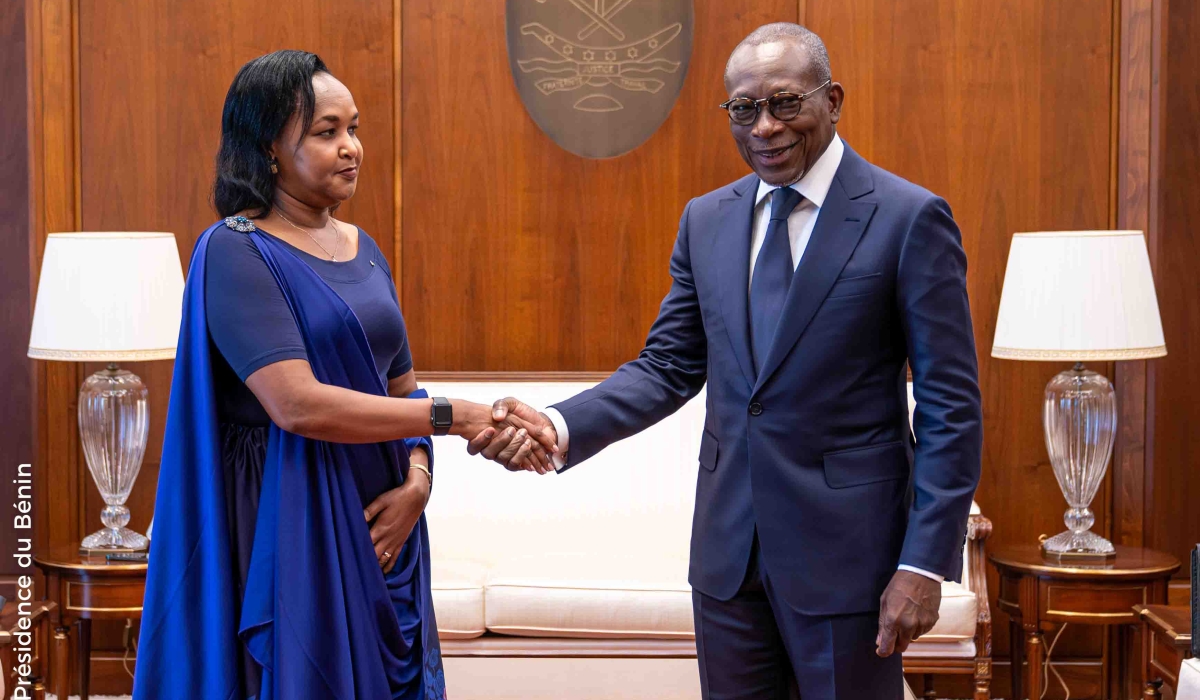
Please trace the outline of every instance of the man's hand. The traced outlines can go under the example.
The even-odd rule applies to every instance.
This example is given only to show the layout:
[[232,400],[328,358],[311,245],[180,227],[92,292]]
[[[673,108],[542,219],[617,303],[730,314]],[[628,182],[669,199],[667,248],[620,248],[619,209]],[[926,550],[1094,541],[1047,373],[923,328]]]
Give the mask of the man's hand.
[[[428,500],[431,486],[426,473],[411,468],[408,480],[401,486],[383,493],[364,510],[364,515],[370,526],[370,533],[377,559],[385,574],[389,573],[399,558],[400,552],[421,515]],[[416,448],[410,457],[413,463],[427,465],[429,460],[423,448]]]
[[511,471],[519,470],[520,458],[526,450],[531,451],[536,471],[540,474],[554,471],[551,455],[558,451],[557,434],[550,420],[543,414],[515,398],[510,397],[496,401],[493,405],[491,417],[495,422],[508,426],[491,434],[485,431],[469,442],[468,449],[469,454],[482,454],[485,458],[498,462]]
[[938,620],[941,597],[941,583],[930,578],[904,569],[895,573],[882,597],[877,640],[877,655],[888,658],[894,651],[903,653],[912,641],[929,632]]

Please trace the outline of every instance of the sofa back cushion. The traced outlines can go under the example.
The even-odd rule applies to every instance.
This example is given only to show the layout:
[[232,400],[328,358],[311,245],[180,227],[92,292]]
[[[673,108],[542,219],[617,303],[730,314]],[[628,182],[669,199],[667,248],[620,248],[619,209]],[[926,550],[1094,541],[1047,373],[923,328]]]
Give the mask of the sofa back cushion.
[[[465,440],[451,436],[435,438],[435,485],[427,512],[433,558],[476,561],[490,568],[511,558],[542,554],[624,553],[651,560],[664,557],[687,561],[705,403],[703,392],[671,417],[637,435],[613,445],[581,465],[563,474],[510,473],[498,465],[467,454]],[[510,394],[540,409],[593,386],[590,382],[423,382],[430,395],[465,399],[487,404]]]

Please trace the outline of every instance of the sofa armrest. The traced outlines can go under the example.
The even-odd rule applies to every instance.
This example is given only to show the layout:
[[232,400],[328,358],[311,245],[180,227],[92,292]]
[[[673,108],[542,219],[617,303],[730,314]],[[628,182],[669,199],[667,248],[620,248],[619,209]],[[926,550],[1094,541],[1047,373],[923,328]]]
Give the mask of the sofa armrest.
[[986,541],[992,532],[993,526],[991,520],[980,514],[974,514],[969,517],[967,536],[967,554],[968,579],[964,582],[977,598],[976,653],[977,657],[990,659],[992,652],[992,636],[990,606],[987,579],[987,563],[985,551]]

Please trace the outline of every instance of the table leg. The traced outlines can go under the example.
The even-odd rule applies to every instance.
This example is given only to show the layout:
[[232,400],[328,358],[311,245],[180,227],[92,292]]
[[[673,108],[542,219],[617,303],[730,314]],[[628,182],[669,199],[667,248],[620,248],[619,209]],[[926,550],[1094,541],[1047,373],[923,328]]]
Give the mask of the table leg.
[[51,628],[49,624],[49,616],[44,614],[37,628],[36,675],[34,686],[34,700],[45,700],[46,684],[51,674]]
[[78,623],[79,629],[77,643],[78,654],[77,663],[77,670],[80,688],[80,700],[89,700],[91,640],[91,634],[92,628],[90,619],[80,619]]
[[50,669],[51,627],[48,615],[43,614],[36,628],[35,675],[44,681],[48,676]]
[[1162,700],[1161,688],[1164,682],[1160,679],[1155,679],[1146,683],[1142,696],[1143,700]]
[[1019,619],[1013,619],[1010,624],[1010,674],[1012,693],[1012,697],[1023,700],[1025,696],[1021,694],[1024,687],[1023,682],[1023,640],[1024,636],[1023,629]]
[[1131,634],[1129,625],[1117,625],[1115,659],[1118,693],[1116,697],[1120,700],[1129,700],[1129,690],[1131,643]]
[[54,632],[53,675],[53,684],[56,695],[60,698],[67,698],[70,693],[69,657],[70,643],[70,626],[63,625],[56,627]]
[[1026,685],[1027,697],[1032,700],[1041,699],[1045,681],[1043,674],[1043,665],[1045,661],[1045,645],[1043,636],[1038,629],[1028,630],[1025,636],[1025,655],[1028,666],[1028,680]]
[[1150,682],[1154,677],[1154,671],[1152,665],[1152,653],[1154,636],[1147,625],[1144,622],[1141,626],[1141,634],[1140,636],[1141,646],[1140,652],[1142,672],[1142,681],[1146,688],[1149,688]]

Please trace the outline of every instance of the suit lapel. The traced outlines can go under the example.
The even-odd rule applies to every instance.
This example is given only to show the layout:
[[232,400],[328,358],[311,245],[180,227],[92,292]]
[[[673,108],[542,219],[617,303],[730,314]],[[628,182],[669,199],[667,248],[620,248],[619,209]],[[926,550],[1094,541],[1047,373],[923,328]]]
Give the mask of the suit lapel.
[[874,190],[865,162],[846,146],[841,165],[820,211],[808,244],[792,282],[775,337],[754,386],[755,393],[767,382],[790,352],[810,323],[857,246],[876,208],[875,202],[857,202],[852,199]]
[[757,177],[746,177],[735,186],[733,196],[720,201],[714,249],[716,263],[718,270],[721,311],[736,359],[749,385],[753,386],[755,380],[749,336],[748,299],[751,235],[758,182]]

